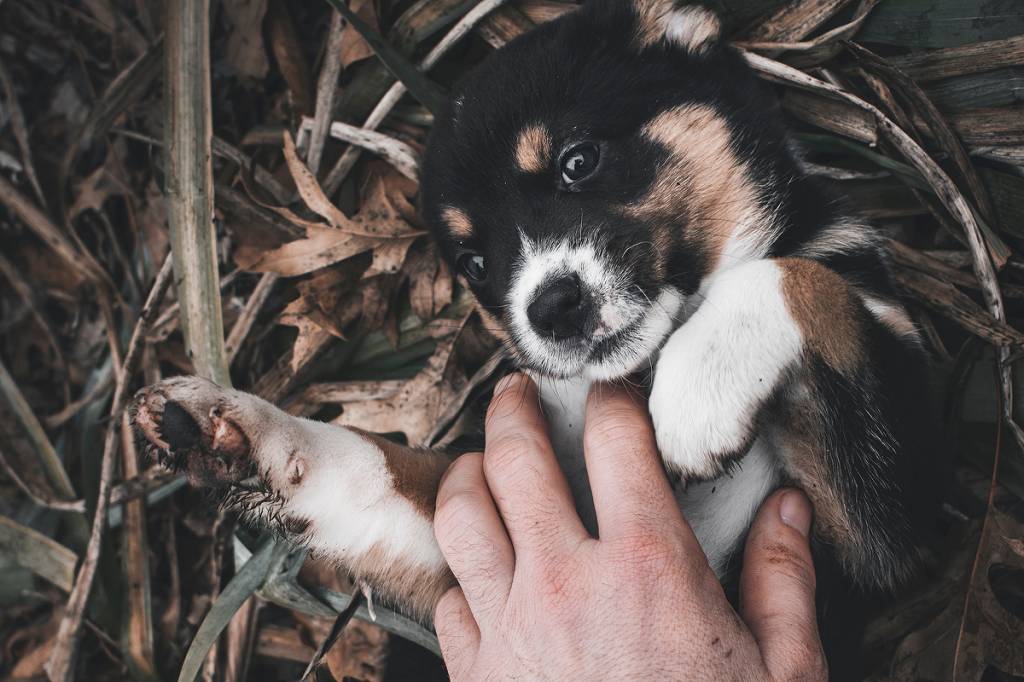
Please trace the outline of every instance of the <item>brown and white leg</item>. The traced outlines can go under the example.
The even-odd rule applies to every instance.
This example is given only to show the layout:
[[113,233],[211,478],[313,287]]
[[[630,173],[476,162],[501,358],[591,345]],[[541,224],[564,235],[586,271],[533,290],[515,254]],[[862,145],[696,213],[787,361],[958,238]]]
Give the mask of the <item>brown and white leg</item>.
[[253,395],[221,388],[203,379],[179,376],[141,390],[134,403],[135,425],[169,465],[183,469],[192,484],[220,490],[224,504],[312,549],[319,556],[331,560],[415,617],[428,621],[438,598],[454,581],[434,538],[432,522],[437,487],[450,460],[440,453],[404,447],[372,434],[292,416]]
[[[772,442],[779,470],[806,490],[816,509],[816,534],[834,548],[839,560],[860,583],[890,586],[906,573],[913,559],[904,490],[909,489],[904,462],[910,443],[896,434],[907,422],[890,396],[903,377],[894,376],[915,363],[914,341],[899,334],[869,308],[857,290],[839,275],[815,261],[797,258],[753,261],[719,274],[711,284],[699,309],[665,344],[658,362],[649,404],[659,446],[667,466],[689,480],[713,480],[746,453],[759,433]],[[885,376],[876,371],[884,364],[888,368]]]

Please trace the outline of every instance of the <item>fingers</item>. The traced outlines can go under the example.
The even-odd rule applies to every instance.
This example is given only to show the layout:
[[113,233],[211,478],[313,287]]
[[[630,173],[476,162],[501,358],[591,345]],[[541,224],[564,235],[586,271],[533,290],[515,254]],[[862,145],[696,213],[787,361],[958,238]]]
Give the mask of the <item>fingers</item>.
[[435,609],[434,620],[435,629],[444,660],[452,680],[468,679],[468,674],[480,643],[480,632],[461,588],[457,586],[451,588],[441,596]]
[[512,546],[484,479],[482,454],[472,453],[457,458],[450,466],[440,484],[434,518],[434,530],[441,550],[467,598],[473,613],[479,619],[485,618],[492,611],[503,606],[511,586],[515,559]]
[[517,558],[555,551],[563,547],[576,546],[588,536],[576,511],[566,479],[555,457],[549,438],[546,423],[541,411],[536,385],[525,375],[513,374],[499,382],[488,412],[485,425],[486,447],[483,464],[484,475],[516,551]]
[[588,397],[584,438],[586,466],[595,506],[601,538],[633,533],[639,524],[661,529],[667,529],[674,535],[682,535],[687,542],[697,543],[682,517],[661,463],[645,401],[634,390],[622,386],[602,383],[592,386]]
[[775,493],[765,501],[751,529],[746,546],[740,586],[741,614],[760,645],[765,664],[776,679],[826,679],[827,671],[817,625],[815,605],[815,574],[807,536],[811,525],[812,508],[806,497],[797,490],[787,489]]

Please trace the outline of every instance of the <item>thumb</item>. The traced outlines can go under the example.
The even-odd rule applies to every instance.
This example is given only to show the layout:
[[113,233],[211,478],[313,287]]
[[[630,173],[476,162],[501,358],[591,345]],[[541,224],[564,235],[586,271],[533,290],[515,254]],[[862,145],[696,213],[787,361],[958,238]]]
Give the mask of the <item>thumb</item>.
[[808,539],[812,515],[811,505],[803,493],[793,489],[785,489],[775,493],[764,502],[753,524],[746,543],[740,586],[741,614],[758,643],[766,666],[774,679],[827,679],[827,670],[818,631],[815,606],[815,575]]

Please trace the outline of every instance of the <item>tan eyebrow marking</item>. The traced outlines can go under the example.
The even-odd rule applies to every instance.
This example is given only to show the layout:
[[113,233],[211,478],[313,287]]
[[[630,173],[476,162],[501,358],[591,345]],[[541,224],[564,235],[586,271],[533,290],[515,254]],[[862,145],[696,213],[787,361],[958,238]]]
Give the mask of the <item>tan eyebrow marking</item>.
[[726,121],[707,105],[685,105],[660,112],[644,127],[643,132],[647,138],[665,147],[669,154],[647,195],[627,208],[630,213],[649,220],[663,220],[667,217],[686,216],[690,226],[689,237],[705,246],[709,255],[709,271],[714,269],[732,237],[739,237],[752,244],[760,244],[771,237],[772,217],[764,211],[758,202],[756,188],[750,179],[747,166],[735,154],[731,145],[731,136]]
[[523,129],[519,134],[516,147],[516,162],[521,171],[528,173],[536,173],[541,172],[547,168],[550,162],[552,141],[550,133],[543,125],[533,124]]
[[443,209],[442,214],[442,218],[448,227],[451,235],[458,238],[468,238],[472,236],[473,232],[473,228],[472,223],[468,215],[462,210],[456,207],[448,206]]

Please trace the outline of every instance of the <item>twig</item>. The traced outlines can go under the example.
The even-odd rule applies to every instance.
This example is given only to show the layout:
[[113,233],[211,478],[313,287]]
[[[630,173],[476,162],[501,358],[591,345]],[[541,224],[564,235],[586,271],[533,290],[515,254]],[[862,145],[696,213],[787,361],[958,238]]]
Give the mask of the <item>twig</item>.
[[241,313],[236,320],[225,344],[225,351],[229,365],[233,363],[245,339],[248,335],[258,315],[280,277],[277,273],[267,272],[262,275]]
[[331,23],[329,27],[327,45],[317,85],[315,113],[311,127],[309,144],[306,159],[306,164],[314,175],[318,174],[321,162],[323,149],[326,141],[335,99],[335,95],[342,66],[341,56],[343,31],[345,23],[340,13],[332,11]]
[[[85,513],[87,504],[84,499],[63,500],[55,498],[45,492],[33,490],[12,465],[2,450],[0,450],[0,467],[22,492],[34,503],[41,507],[57,511]],[[111,509],[130,501],[146,496],[150,491],[174,480],[178,475],[170,473],[153,476],[142,475],[123,481],[111,489],[109,505]]]
[[308,679],[318,666],[323,658],[340,636],[347,625],[355,615],[357,610],[366,601],[363,592],[357,589],[353,591],[348,605],[339,613],[330,630],[323,640],[301,676],[300,681]]
[[88,546],[57,633],[53,648],[46,666],[46,670],[51,682],[63,682],[73,679],[75,661],[81,634],[82,621],[98,565],[109,503],[115,462],[114,452],[121,427],[121,416],[129,397],[129,383],[144,347],[145,329],[154,317],[172,279],[171,257],[167,257],[157,276],[137,321],[124,358],[123,369],[118,380],[110,410],[101,463],[99,490]]
[[[419,154],[409,145],[390,136],[362,127],[354,126],[340,121],[330,122],[329,131],[331,136],[378,155],[392,165],[407,178],[418,182],[419,160]],[[315,119],[304,117],[301,128],[314,128],[316,124]]]
[[17,487],[38,506],[59,511],[86,513],[85,501],[81,499],[69,500],[56,499],[33,491],[18,473],[8,460],[2,449],[0,449],[0,466]]
[[[430,51],[417,67],[421,71],[429,70],[460,40],[477,24],[492,11],[504,4],[507,0],[482,0],[456,23],[440,41]],[[396,81],[368,116],[362,127],[369,130],[378,128],[405,93],[406,88],[401,81]],[[361,152],[358,147],[349,147],[338,160],[322,184],[325,193],[330,196],[335,193],[358,159]]]

